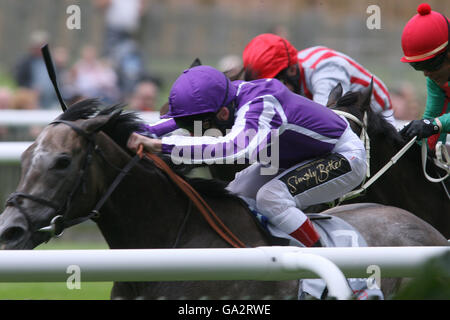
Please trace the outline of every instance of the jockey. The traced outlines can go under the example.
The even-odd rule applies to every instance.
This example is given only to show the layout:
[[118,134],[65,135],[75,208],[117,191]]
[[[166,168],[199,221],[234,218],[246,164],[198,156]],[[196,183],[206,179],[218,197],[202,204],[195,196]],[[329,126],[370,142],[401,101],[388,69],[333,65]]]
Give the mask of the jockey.
[[[181,160],[185,163],[235,163],[245,159],[253,164],[237,174],[228,187],[229,192],[255,200],[257,209],[275,226],[307,246],[320,246],[319,235],[310,221],[301,210],[311,205],[332,201],[358,186],[362,181],[366,172],[365,150],[361,141],[352,131],[347,121],[327,108],[290,91],[277,79],[265,79],[248,82],[238,80],[232,82],[221,72],[209,66],[198,66],[184,71],[175,82],[169,94],[169,112],[163,116],[165,120],[152,126],[145,125],[139,133],[133,133],[128,140],[128,148],[135,151],[141,143],[146,151],[170,154],[173,162]],[[162,136],[177,127],[187,129],[195,134],[190,136],[174,134],[160,138],[149,138]]]
[[326,106],[329,92],[340,82],[344,92],[351,91],[359,91],[364,87],[368,87],[373,76],[374,84],[371,106],[375,112],[381,112],[387,121],[395,126],[391,101],[389,93],[383,82],[351,58],[341,53],[323,46],[310,47],[298,52],[296,48],[287,40],[277,35],[271,34],[259,34],[248,43],[243,52],[243,60],[245,71],[245,80],[251,80],[263,78],[276,78],[282,81],[293,91]]
[[418,139],[428,138],[428,145],[431,150],[435,149],[436,143],[440,140],[445,144],[446,137],[450,130],[450,90],[449,86],[450,76],[450,52],[449,48],[450,32],[450,25],[447,17],[440,13],[433,11],[427,3],[422,3],[417,9],[418,14],[411,18],[404,28],[402,36],[402,46],[404,55],[401,59],[402,62],[410,64],[415,70],[423,72],[426,78],[427,88],[427,98],[426,107],[423,115],[422,120],[415,120],[411,122],[399,132],[408,140],[417,135]]

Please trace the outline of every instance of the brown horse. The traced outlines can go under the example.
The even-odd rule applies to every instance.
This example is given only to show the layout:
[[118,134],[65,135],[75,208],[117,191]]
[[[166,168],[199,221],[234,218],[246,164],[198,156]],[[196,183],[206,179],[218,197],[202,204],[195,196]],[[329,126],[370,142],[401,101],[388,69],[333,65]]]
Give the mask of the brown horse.
[[[96,222],[111,249],[140,248],[215,248],[228,247],[227,243],[214,232],[188,200],[174,185],[171,180],[150,162],[142,160],[129,170],[125,168],[133,158],[125,147],[128,136],[143,124],[133,113],[122,114],[119,106],[102,109],[95,100],[86,100],[73,105],[54,122],[48,125],[29,148],[22,155],[22,176],[16,191],[10,197],[4,211],[0,216],[0,245],[5,249],[31,249],[50,239],[51,233],[41,231],[57,214],[62,216],[61,226],[69,226],[91,218]],[[398,208],[369,204],[359,204],[341,207],[326,212],[339,216],[357,228],[370,246],[442,246],[448,243],[434,228],[410,213]],[[211,298],[218,298],[225,295],[235,298],[247,296],[259,298],[269,295],[278,299],[297,294],[298,281],[263,282],[253,281],[206,281],[202,282],[163,282],[115,283],[111,296],[130,299],[138,297],[155,298],[162,296],[173,298],[184,296],[194,299],[205,295]],[[248,246],[271,245],[271,239],[258,228],[247,207],[236,197],[226,193],[222,184],[213,180],[187,180],[199,191],[221,219]],[[119,173],[128,171],[119,185],[107,198],[103,197]],[[393,290],[393,283],[382,282],[382,288],[387,295]],[[106,200],[98,213],[90,213],[100,199]]]

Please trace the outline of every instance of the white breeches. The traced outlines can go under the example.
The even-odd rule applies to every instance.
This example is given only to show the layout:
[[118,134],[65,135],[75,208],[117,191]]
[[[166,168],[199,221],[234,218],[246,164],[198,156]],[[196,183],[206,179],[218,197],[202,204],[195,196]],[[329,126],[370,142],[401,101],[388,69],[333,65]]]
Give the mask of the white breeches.
[[366,171],[366,153],[362,142],[348,127],[337,143],[331,154],[306,161],[274,175],[260,175],[261,164],[256,163],[236,174],[235,179],[226,187],[232,193],[256,200],[257,209],[268,218],[270,222],[281,230],[289,234],[295,230],[306,221],[307,217],[301,210],[309,206],[332,201],[342,196],[355,188],[363,181]]

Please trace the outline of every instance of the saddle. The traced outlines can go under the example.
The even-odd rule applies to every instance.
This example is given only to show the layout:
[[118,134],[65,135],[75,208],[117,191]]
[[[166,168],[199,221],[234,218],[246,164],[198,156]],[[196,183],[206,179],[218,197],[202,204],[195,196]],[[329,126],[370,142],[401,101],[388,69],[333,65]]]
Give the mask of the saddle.
[[[323,214],[311,213],[306,214],[313,224],[320,236],[320,240],[322,247],[367,247],[367,243],[361,234],[351,225],[339,217]],[[249,210],[257,221],[260,227],[270,238],[271,245],[284,245],[305,247],[302,243],[280,230],[271,225],[267,218],[255,209],[255,203],[253,199],[246,198],[240,197],[248,206]],[[362,278],[349,278],[347,280],[355,298],[360,300],[371,299],[384,299],[383,293],[377,286],[371,283],[369,287],[368,279]],[[298,299],[303,300],[311,299],[311,297],[318,299],[326,299],[328,291],[325,282],[321,279],[299,279],[299,286]]]
[[[306,214],[311,221],[321,237],[320,239],[322,247],[362,247],[367,246],[367,244],[363,237],[355,228],[345,221],[338,217],[324,214],[309,213]],[[271,238],[271,244],[297,246],[304,247],[306,246],[286,233],[280,230],[271,224],[268,219],[257,210],[253,199],[242,197],[241,198],[245,204],[246,203],[250,211],[261,227]]]

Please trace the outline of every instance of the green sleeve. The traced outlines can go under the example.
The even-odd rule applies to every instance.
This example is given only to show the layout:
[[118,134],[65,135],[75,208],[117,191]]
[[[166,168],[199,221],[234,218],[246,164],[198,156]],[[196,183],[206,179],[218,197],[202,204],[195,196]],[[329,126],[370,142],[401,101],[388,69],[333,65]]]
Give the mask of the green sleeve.
[[446,133],[450,132],[450,113],[447,107],[447,113],[440,116],[444,107],[446,100],[445,92],[432,80],[430,78],[426,78],[427,80],[427,98],[426,107],[422,118],[427,119],[431,119],[438,118],[442,124],[442,128],[441,132]]

